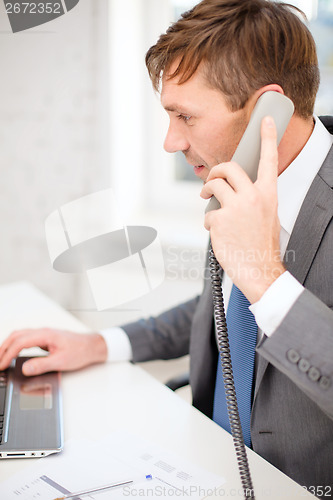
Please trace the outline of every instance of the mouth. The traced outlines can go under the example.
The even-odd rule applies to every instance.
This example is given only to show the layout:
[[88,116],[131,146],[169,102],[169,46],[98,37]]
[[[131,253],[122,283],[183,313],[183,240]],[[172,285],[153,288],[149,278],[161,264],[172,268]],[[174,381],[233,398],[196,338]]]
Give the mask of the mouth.
[[193,168],[195,175],[200,176],[200,173],[206,168],[202,165],[198,165],[200,166],[194,166]]

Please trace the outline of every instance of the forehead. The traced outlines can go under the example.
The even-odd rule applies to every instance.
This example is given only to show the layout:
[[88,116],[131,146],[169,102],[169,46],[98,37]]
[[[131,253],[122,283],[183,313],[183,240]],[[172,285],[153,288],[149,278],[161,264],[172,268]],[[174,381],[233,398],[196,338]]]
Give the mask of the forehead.
[[196,109],[201,110],[207,107],[213,106],[218,103],[225,105],[225,99],[221,91],[210,87],[202,70],[199,68],[189,80],[183,83],[179,84],[180,76],[172,78],[168,76],[173,73],[177,66],[172,65],[167,75],[162,76],[161,89],[161,105],[168,111],[186,112],[196,110]]
[[187,92],[197,91],[205,87],[205,82],[204,84],[203,78],[199,72],[196,72],[190,79],[183,83],[179,83],[180,75],[178,75],[172,78],[170,76],[173,72],[173,67],[172,65],[167,74],[163,74],[161,82],[161,100],[163,105],[164,100],[174,96],[179,95],[179,97],[185,98]]

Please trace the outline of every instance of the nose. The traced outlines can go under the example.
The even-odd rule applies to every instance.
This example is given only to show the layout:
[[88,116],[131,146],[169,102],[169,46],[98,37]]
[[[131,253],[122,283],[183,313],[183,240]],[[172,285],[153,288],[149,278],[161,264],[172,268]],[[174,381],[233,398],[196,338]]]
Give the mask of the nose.
[[185,151],[189,149],[190,145],[183,132],[180,127],[170,121],[168,131],[164,143],[164,148],[166,152],[170,153],[174,153],[180,151]]

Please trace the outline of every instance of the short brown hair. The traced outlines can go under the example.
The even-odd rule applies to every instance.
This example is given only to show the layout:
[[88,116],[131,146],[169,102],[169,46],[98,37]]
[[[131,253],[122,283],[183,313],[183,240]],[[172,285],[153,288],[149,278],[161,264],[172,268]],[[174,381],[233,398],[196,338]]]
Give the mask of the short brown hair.
[[189,11],[184,13],[178,21],[171,25],[165,34],[161,35],[156,44],[149,49],[146,55],[146,65],[155,90],[158,90],[162,75],[167,74],[172,64],[179,59],[179,65],[168,78],[179,76],[179,84],[188,81],[202,63],[207,81],[212,88],[220,89],[226,97],[231,110],[241,109],[256,90],[271,83],[279,84],[294,103],[296,113],[300,116],[306,118],[312,115],[319,82],[319,71],[315,43],[310,32],[298,15],[302,12],[293,5],[266,0],[204,0]]

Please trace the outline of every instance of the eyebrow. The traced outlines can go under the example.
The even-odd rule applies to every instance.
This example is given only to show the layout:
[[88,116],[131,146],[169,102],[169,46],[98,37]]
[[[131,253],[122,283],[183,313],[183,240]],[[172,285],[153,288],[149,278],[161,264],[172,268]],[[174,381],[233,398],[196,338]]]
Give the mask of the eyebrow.
[[182,114],[188,115],[192,115],[193,113],[190,112],[181,106],[176,104],[172,104],[164,106],[162,105],[166,111],[175,112]]

